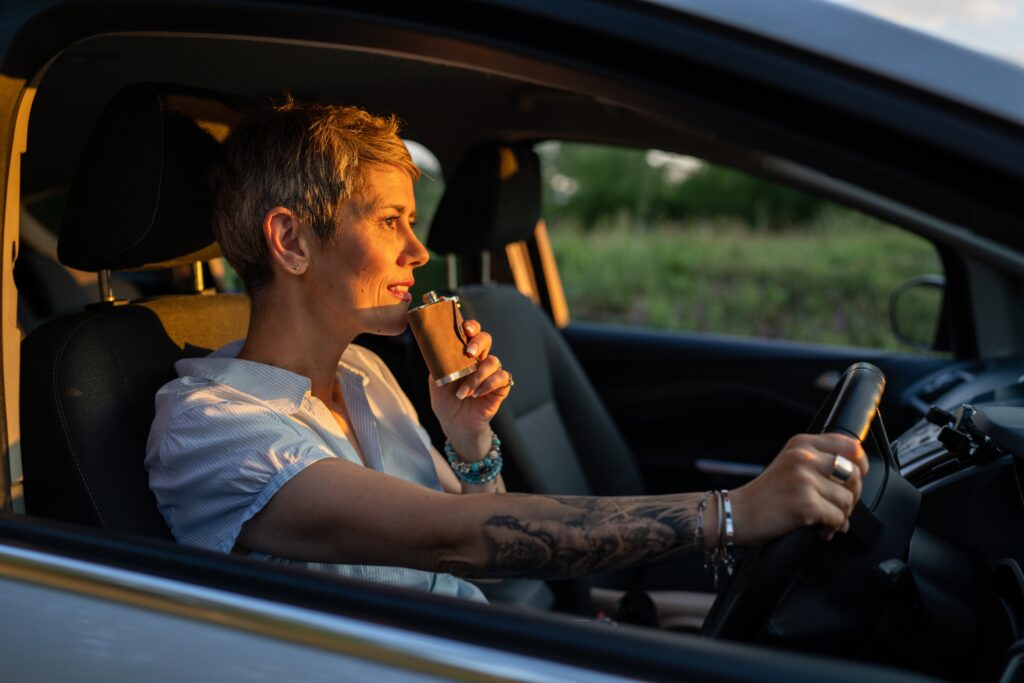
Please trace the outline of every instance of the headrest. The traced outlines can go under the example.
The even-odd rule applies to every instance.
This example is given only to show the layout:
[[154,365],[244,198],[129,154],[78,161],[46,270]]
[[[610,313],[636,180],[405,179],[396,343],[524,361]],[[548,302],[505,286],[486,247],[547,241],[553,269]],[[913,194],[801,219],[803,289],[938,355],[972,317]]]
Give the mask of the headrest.
[[469,151],[449,180],[444,194],[431,224],[427,242],[428,247],[440,254],[471,254],[486,250],[500,250],[510,243],[530,238],[541,215],[541,180],[539,159],[529,146],[487,143],[476,146]]
[[218,142],[181,110],[197,100],[171,86],[136,84],[123,89],[106,105],[89,139],[68,196],[58,242],[58,259],[67,266],[86,271],[156,268],[211,258],[219,255],[210,224],[211,207],[206,172],[220,150]]

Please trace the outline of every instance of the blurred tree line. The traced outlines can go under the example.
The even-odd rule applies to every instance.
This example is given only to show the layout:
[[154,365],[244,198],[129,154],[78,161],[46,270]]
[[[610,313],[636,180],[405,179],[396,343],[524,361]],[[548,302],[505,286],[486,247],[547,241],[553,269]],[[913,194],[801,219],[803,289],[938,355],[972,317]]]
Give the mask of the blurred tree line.
[[645,227],[712,217],[733,217],[757,230],[806,224],[815,218],[825,204],[822,200],[802,192],[723,167],[707,165],[692,158],[652,151],[572,143],[545,143],[538,146],[545,180],[544,215],[550,220],[585,228],[611,223]]

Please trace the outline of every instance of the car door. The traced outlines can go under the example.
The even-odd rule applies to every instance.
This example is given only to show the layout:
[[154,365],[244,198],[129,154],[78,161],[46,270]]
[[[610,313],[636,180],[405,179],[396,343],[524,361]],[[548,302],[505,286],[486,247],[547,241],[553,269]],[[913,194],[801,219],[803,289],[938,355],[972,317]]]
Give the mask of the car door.
[[757,474],[770,461],[790,436],[806,429],[844,369],[856,361],[870,361],[886,373],[888,398],[883,406],[883,416],[891,408],[901,415],[908,410],[902,397],[904,388],[950,363],[947,359],[905,354],[886,354],[870,349],[849,349],[782,341],[731,338],[712,334],[621,329],[609,324],[574,322],[562,331],[632,448],[652,492],[719,486],[732,486]]

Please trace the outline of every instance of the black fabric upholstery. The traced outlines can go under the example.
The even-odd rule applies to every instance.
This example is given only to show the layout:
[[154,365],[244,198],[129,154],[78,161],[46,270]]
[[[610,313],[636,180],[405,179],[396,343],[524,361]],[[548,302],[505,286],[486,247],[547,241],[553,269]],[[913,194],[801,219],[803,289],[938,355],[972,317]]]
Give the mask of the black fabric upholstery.
[[58,257],[63,264],[86,271],[131,269],[171,265],[210,258],[218,254],[209,221],[210,201],[205,173],[220,149],[218,143],[191,119],[173,108],[168,87],[138,83],[119,92],[105,108],[88,142],[70,191],[59,238]]
[[541,180],[539,159],[530,147],[488,143],[472,148],[448,180],[445,192],[432,221],[427,243],[429,248],[440,254],[474,254],[484,250],[500,250],[510,243],[530,238],[541,213]]
[[159,387],[176,376],[172,365],[180,358],[203,355],[227,342],[245,336],[249,311],[247,298],[239,295],[166,297],[141,304],[99,307],[45,324],[24,340],[22,359],[22,443],[26,509],[31,514],[95,526],[112,531],[168,538],[170,534],[158,511],[143,464],[147,437],[154,415],[154,396]]
[[464,314],[478,320],[494,337],[493,351],[516,379],[516,385],[495,418],[494,425],[508,454],[506,467],[518,469],[530,492],[575,495],[634,495],[643,493],[644,487],[641,476],[628,447],[567,344],[542,310],[510,286],[468,286],[460,289]]

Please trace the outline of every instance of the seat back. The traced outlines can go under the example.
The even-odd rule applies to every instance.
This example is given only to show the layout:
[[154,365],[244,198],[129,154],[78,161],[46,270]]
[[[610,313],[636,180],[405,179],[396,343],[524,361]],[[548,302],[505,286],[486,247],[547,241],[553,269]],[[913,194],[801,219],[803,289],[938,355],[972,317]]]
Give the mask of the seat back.
[[464,313],[478,320],[495,337],[493,352],[501,358],[504,367],[514,374],[516,385],[493,422],[508,454],[507,462],[514,463],[528,490],[533,492],[569,495],[635,495],[643,492],[643,483],[628,447],[569,346],[541,308],[510,286],[466,286],[459,290]]
[[249,301],[242,295],[196,296],[171,296],[143,303],[91,310],[46,323],[24,342],[22,362],[22,422],[26,509],[31,514],[94,526],[114,531],[170,538],[170,534],[158,510],[143,464],[147,437],[154,417],[154,397],[158,388],[175,377],[174,363],[181,358],[203,355],[246,333]]
[[[246,334],[249,312],[248,299],[241,295],[195,294],[165,296],[147,301],[95,303],[82,312],[52,320],[36,329],[22,343],[22,450],[26,511],[32,514],[94,526],[114,531],[167,538],[171,536],[156,506],[144,466],[145,448],[154,413],[154,396],[159,387],[175,377],[174,363],[181,358],[202,355]],[[188,263],[217,253],[209,221],[210,207],[206,184],[207,168],[218,152],[218,143],[177,107],[183,96],[174,89],[146,84],[130,87],[116,95],[100,117],[70,190],[57,250],[63,264],[85,270],[149,268]]]
[[[508,284],[482,284],[461,287],[458,291],[465,315],[476,318],[494,336],[494,353],[502,359],[504,367],[515,375],[516,386],[492,423],[503,442],[511,485],[518,477],[527,490],[538,493],[620,495],[641,494],[644,488],[640,472],[626,443],[565,340],[541,308]],[[541,212],[541,177],[538,157],[529,147],[486,143],[471,150],[449,181],[431,227],[427,246],[442,253],[455,251],[464,257],[474,252],[503,250],[508,243],[531,239]]]

